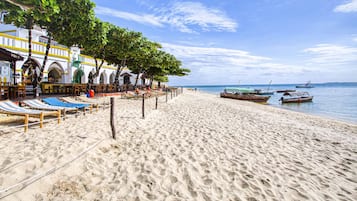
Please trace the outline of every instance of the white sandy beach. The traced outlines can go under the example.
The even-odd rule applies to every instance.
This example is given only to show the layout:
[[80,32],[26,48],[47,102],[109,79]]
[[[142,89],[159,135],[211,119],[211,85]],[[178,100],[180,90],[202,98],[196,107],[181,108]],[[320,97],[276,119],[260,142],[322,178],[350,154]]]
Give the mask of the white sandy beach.
[[117,140],[112,140],[109,119],[110,109],[104,110],[76,118],[72,117],[60,123],[45,123],[43,130],[33,125],[25,135],[22,128],[0,134],[0,200],[114,200],[137,201],[160,200],[172,201],[177,200],[243,200],[278,200],[357,200],[357,125],[253,103],[221,98],[214,95],[186,90],[183,94],[165,103],[165,96],[159,97],[159,109],[154,111],[154,97],[146,101],[146,119],[141,119],[141,100],[116,99],[116,120]]

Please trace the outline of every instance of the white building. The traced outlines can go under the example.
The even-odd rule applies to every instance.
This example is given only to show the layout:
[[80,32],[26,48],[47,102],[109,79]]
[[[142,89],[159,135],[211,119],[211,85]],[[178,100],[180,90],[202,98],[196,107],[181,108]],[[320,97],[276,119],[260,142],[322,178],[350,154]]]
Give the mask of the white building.
[[[85,55],[80,54],[80,49],[77,47],[73,47],[69,48],[58,44],[55,41],[51,46],[48,59],[45,66],[43,80],[44,82],[63,83],[87,83],[89,74],[95,72],[95,62],[93,58]],[[28,30],[9,25],[0,24],[0,47],[4,48],[8,50],[24,57],[24,61],[18,61],[16,64],[16,74],[20,74],[16,78],[17,83],[26,82],[26,78],[30,72],[26,71],[22,73],[22,69],[25,63],[28,59]],[[32,29],[32,62],[38,66],[42,66],[46,49],[46,31],[38,28]],[[94,84],[113,84],[117,67],[104,62],[98,77],[94,80]],[[119,80],[120,85],[127,84],[135,84],[136,75],[132,74],[126,67],[121,73]],[[8,80],[13,80],[13,74],[9,74],[6,78]],[[145,84],[143,80],[139,80],[137,85]],[[1,73],[2,83],[5,76]],[[6,63],[0,64],[5,67]]]

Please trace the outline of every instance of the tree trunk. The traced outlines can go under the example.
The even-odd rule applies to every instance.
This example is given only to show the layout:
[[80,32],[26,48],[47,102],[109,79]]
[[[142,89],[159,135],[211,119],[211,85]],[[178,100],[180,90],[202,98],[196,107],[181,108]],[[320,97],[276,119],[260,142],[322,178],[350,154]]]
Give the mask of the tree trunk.
[[[28,63],[29,66],[28,67],[24,69],[23,67],[22,70],[22,79],[21,77],[23,84],[24,82],[24,76],[27,69],[32,70],[32,18],[29,17],[27,21],[28,37],[28,56],[27,61],[29,61],[24,63]],[[32,80],[31,81],[32,83]]]
[[49,52],[51,45],[51,34],[49,34],[48,37],[46,48],[45,57],[44,55],[43,63],[40,69],[39,75],[38,77],[37,72],[35,69],[36,74],[35,78],[36,77],[34,85],[36,85],[34,95],[35,98],[36,96],[37,98],[38,94],[37,92],[40,86],[40,84],[43,78],[43,74],[48,58]]
[[26,71],[28,69],[32,72],[31,75],[31,81],[33,88],[33,93],[36,98],[37,88],[37,76],[36,67],[32,62],[32,36],[33,20],[31,16],[28,19],[27,23],[28,33],[28,53],[29,51],[28,56],[29,66],[25,69],[23,69],[23,73],[24,75],[24,70]]
[[29,47],[28,52],[28,59],[31,59],[32,55],[32,19],[29,19],[28,30],[28,49]]
[[151,76],[150,79],[150,85],[149,83],[150,88],[152,88],[153,80],[154,80],[154,76]]
[[119,77],[123,69],[123,67],[122,66],[118,66],[118,69],[117,67],[115,78],[114,83],[117,87],[117,89],[120,89],[120,86]]
[[137,75],[135,81],[134,88],[136,88],[138,82],[139,76],[139,75],[142,71],[142,66],[139,71],[138,70]]
[[139,76],[140,73],[139,72],[136,76],[134,87],[135,89],[136,87],[138,82]]
[[94,74],[93,73],[91,77],[88,77],[88,82],[86,88],[87,94],[91,88],[91,86],[90,85],[94,83],[94,80],[97,76],[98,78],[99,73],[101,68],[104,63],[104,59],[102,59],[100,64],[98,67],[98,63],[97,58],[94,58],[96,66],[96,72]]
[[40,75],[37,80],[38,81],[38,85],[42,80],[43,78],[43,74],[48,58],[49,52],[51,45],[51,34],[49,34],[47,42],[45,56],[43,62],[43,64],[40,70]]
[[122,59],[121,65],[117,68],[115,77],[115,81],[114,82],[117,87],[117,91],[119,91],[120,87],[120,85],[119,78],[122,71],[125,67],[126,63],[126,59],[124,59],[123,61]]

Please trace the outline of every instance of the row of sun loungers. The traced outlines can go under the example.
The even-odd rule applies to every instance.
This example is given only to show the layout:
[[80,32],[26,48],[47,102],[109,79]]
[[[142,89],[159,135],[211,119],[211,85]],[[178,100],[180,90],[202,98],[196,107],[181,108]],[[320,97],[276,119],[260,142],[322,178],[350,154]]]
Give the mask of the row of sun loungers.
[[61,110],[63,115],[67,112],[78,112],[79,109],[84,110],[82,111],[88,110],[92,111],[92,107],[96,107],[98,111],[98,103],[89,103],[76,101],[71,98],[63,98],[66,102],[63,101],[57,98],[52,97],[50,98],[45,98],[41,100],[43,101],[37,99],[27,100],[22,101],[23,104],[27,106],[27,108],[21,107],[9,100],[4,101],[0,101],[0,113],[10,115],[24,116],[24,127],[25,133],[28,129],[29,117],[36,117],[40,119],[40,128],[44,127],[43,126],[43,121],[45,116],[57,116],[58,122],[60,124]]
[[60,123],[60,120],[61,114],[60,110],[54,111],[45,111],[29,109],[21,107],[20,107],[11,101],[9,100],[5,100],[7,101],[1,101],[0,104],[0,113],[12,115],[24,116],[24,125],[25,133],[28,129],[29,116],[30,117],[36,117],[40,119],[40,128],[44,127],[43,126],[43,120],[45,116],[56,115],[57,115],[58,119],[58,123]]

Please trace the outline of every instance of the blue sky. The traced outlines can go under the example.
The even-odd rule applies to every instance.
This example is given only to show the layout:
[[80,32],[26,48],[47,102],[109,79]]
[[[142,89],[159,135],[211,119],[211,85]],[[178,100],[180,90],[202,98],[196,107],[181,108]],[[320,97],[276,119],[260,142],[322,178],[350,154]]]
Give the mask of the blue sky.
[[184,68],[188,68],[192,71],[189,76],[181,77],[170,77],[170,85],[248,84],[267,84],[271,79],[273,84],[284,83],[303,83],[310,80],[314,83],[323,82],[357,82],[357,0],[211,0],[189,1],[161,0],[115,0],[95,0],[96,6],[95,13],[100,19],[130,30],[142,32],[146,37],[163,45],[163,49],[182,61]]

